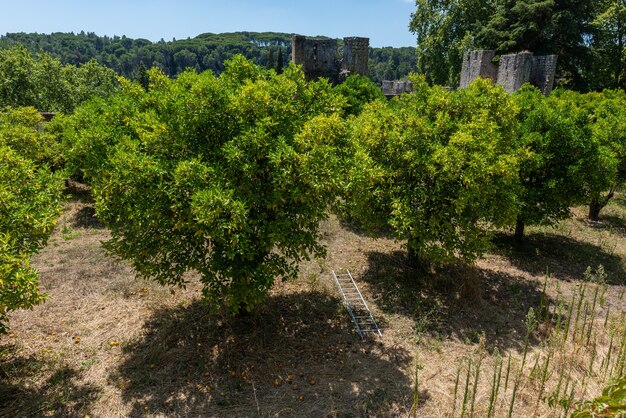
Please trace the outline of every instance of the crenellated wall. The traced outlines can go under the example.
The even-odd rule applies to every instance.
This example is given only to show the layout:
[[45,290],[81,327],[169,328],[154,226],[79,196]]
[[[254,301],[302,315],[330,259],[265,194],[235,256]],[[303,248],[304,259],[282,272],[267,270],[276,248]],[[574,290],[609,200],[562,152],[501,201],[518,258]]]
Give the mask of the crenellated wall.
[[522,52],[515,54],[501,55],[498,67],[493,61],[496,51],[488,50],[466,52],[464,57],[461,76],[460,88],[464,88],[477,78],[487,78],[502,86],[510,93],[517,91],[524,83],[528,82],[540,89],[544,95],[549,95],[553,88],[557,61],[557,55],[535,56],[530,52]]
[[409,93],[413,91],[413,85],[411,81],[386,81],[386,80],[382,82],[382,90],[384,95],[389,98],[402,95],[404,93]]

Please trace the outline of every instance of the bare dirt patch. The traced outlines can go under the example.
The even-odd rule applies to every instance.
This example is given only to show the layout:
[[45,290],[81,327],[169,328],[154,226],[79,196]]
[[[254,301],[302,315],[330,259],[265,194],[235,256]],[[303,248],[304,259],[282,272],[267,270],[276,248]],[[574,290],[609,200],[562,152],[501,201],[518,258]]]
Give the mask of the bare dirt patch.
[[[104,253],[100,244],[109,234],[96,219],[88,189],[73,183],[66,209],[47,247],[35,258],[43,286],[51,300],[31,311],[15,312],[11,317],[11,334],[0,338],[0,417],[41,416],[331,416],[406,416],[413,409],[415,365],[420,364],[418,417],[459,416],[462,400],[454,396],[457,374],[464,386],[466,359],[482,360],[482,383],[475,389],[475,416],[486,416],[491,375],[501,353],[512,353],[515,365],[524,349],[526,330],[524,322],[530,308],[547,304],[556,315],[556,305],[579,292],[586,267],[602,264],[608,273],[604,307],[597,306],[599,327],[608,305],[613,313],[626,309],[623,297],[626,251],[626,205],[620,196],[605,211],[601,221],[593,224],[584,219],[585,208],[577,208],[573,219],[553,228],[530,228],[527,247],[517,249],[505,233],[497,235],[492,252],[474,266],[443,266],[426,273],[407,268],[402,244],[391,239],[373,239],[331,217],[322,227],[329,255],[303,264],[298,281],[277,284],[266,303],[251,316],[235,318],[209,311],[199,298],[199,284],[192,276],[187,290],[165,288],[136,278],[128,264]],[[383,331],[383,338],[363,341],[355,334],[330,277],[330,270],[351,270]],[[530,365],[528,375],[521,379],[514,416],[551,416],[560,410],[549,407],[548,393],[537,403],[538,382],[531,377]],[[609,344],[609,330],[603,340],[598,333],[596,378],[588,379],[585,391],[579,390],[575,399],[596,395],[603,374],[599,363]],[[529,362],[542,363],[548,331],[537,328],[528,340]],[[495,416],[506,415],[508,406],[501,400]],[[595,362],[579,352],[579,366]],[[584,371],[573,369],[582,389]]]

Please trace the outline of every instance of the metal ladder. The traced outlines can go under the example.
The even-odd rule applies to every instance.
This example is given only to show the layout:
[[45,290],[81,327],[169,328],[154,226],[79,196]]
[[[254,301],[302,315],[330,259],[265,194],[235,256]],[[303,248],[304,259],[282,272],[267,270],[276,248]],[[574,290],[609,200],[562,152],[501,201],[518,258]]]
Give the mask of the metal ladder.
[[369,308],[348,269],[345,273],[337,274],[333,269],[332,274],[334,281],[338,287],[343,299],[344,304],[350,315],[355,325],[357,333],[363,339],[367,333],[376,333],[382,338],[382,334]]

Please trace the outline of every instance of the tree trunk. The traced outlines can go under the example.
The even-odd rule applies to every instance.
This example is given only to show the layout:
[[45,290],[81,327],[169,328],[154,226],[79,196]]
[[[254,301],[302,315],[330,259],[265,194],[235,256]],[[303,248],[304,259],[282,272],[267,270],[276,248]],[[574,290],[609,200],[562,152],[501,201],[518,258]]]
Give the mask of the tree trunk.
[[522,244],[524,240],[524,232],[525,226],[524,221],[519,216],[516,221],[515,233],[514,237],[517,244]]
[[407,260],[408,258],[408,266],[414,269],[419,269],[421,266],[421,261],[417,250],[418,244],[418,240],[415,238],[409,238],[407,245],[408,249]]
[[589,206],[588,219],[592,220],[593,221],[598,221],[599,219],[599,214],[603,206],[596,198],[593,198],[590,203]]
[[610,190],[606,197],[602,199],[600,196],[594,196],[591,201],[589,205],[589,209],[588,218],[594,221],[599,221],[599,216],[600,212],[609,202],[614,196],[616,186],[614,184]]

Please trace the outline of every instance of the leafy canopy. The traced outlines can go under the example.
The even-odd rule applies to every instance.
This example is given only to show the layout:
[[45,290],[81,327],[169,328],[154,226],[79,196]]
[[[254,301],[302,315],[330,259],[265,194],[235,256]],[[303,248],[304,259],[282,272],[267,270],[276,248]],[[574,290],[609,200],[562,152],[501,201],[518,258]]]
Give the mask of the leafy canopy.
[[346,114],[357,115],[362,111],[364,105],[375,100],[384,100],[385,98],[380,88],[376,85],[367,77],[355,74],[348,77],[340,84],[334,87],[334,90],[338,93],[342,95],[347,99]]
[[277,277],[288,278],[297,275],[297,263],[311,254],[322,255],[318,227],[338,192],[341,161],[346,156],[345,126],[338,114],[346,103],[326,81],[306,82],[300,69],[290,64],[281,75],[265,70],[238,56],[229,62],[219,78],[207,72],[200,74],[188,70],[173,81],[157,70],[149,70],[150,82],[147,92],[138,84],[123,82],[121,93],[109,99],[92,102],[83,107],[69,123],[65,139],[71,143],[69,162],[81,171],[93,187],[97,214],[112,229],[112,239],[105,245],[114,253],[129,260],[138,272],[163,284],[184,285],[190,271],[198,273],[204,286],[203,294],[209,302],[223,301],[231,311],[249,310],[261,302]]
[[449,261],[458,257],[470,261],[481,255],[488,245],[487,227],[508,225],[517,213],[518,159],[515,148],[517,133],[517,109],[506,92],[485,80],[478,80],[467,89],[451,93],[440,87],[429,87],[423,78],[414,78],[414,92],[388,102],[374,102],[350,123],[351,135],[358,149],[351,173],[347,203],[350,214],[371,229],[390,226],[398,238],[407,239],[409,252],[417,256],[436,261]]
[[0,49],[0,107],[9,106],[17,107],[22,106],[32,106],[41,111],[54,112],[71,112],[76,106],[92,97],[109,95],[117,89],[117,82],[115,72],[93,61],[89,61],[79,67],[64,65],[57,59],[46,53],[31,55],[25,46],[18,45],[8,49]]
[[593,156],[594,160],[589,170],[585,172],[585,188],[589,195],[589,218],[598,221],[600,212],[613,196],[618,187],[622,185],[626,179],[626,93],[622,90],[605,90],[600,93],[593,93],[581,94],[569,91],[557,91],[556,94],[563,100],[570,101],[581,107],[589,116],[588,122],[591,130],[592,142],[598,148]]
[[555,95],[545,98],[537,88],[527,85],[512,97],[520,109],[520,139],[519,146],[526,150],[525,157],[520,167],[520,180],[523,187],[520,197],[522,206],[517,220],[526,225],[537,224],[551,224],[570,216],[570,207],[585,200],[587,193],[585,183],[586,175],[598,169],[598,147],[592,136],[588,113],[574,101]]
[[61,178],[53,173],[45,166],[38,165],[47,160],[46,150],[49,145],[49,136],[38,127],[42,117],[32,109],[4,109],[0,114],[0,333],[6,332],[9,311],[18,309],[29,308],[43,301],[45,297],[40,291],[37,271],[29,265],[30,256],[44,246],[60,212],[62,183]]
[[416,0],[416,11],[411,15],[410,30],[416,34],[417,42],[418,70],[427,77],[429,82],[443,85],[458,86],[464,51],[475,49],[495,49],[498,55],[529,50],[537,55],[554,54],[559,56],[556,78],[559,82],[579,91],[624,87],[626,24],[626,7],[623,0],[487,0]]

